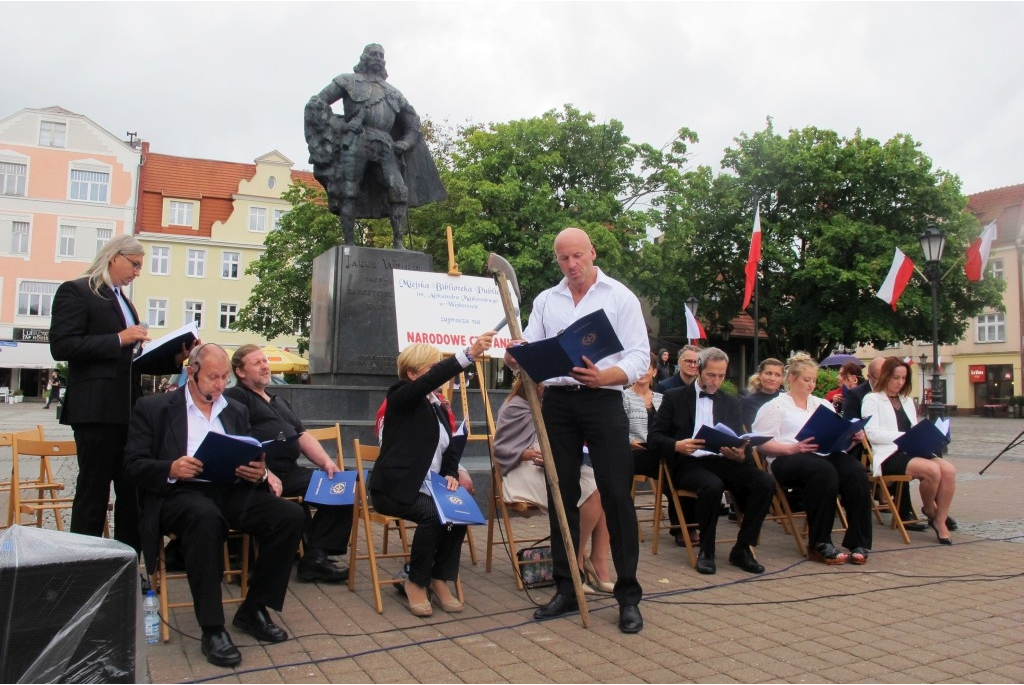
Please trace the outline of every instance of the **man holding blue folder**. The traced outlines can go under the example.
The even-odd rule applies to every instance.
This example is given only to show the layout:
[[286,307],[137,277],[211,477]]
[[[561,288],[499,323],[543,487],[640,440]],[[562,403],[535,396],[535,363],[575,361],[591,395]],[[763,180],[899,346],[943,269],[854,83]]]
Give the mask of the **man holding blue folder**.
[[[269,482],[275,493],[286,497],[305,496],[314,470],[298,465],[298,458],[303,455],[323,471],[329,480],[339,471],[336,463],[326,452],[318,440],[308,433],[286,399],[265,392],[271,382],[271,372],[266,355],[258,345],[247,344],[237,349],[231,358],[232,369],[239,383],[225,392],[225,396],[238,401],[248,407],[252,435],[262,441],[299,435],[298,439],[267,447],[267,467],[270,471]],[[317,504],[314,514],[308,503],[302,502],[308,521],[305,528],[303,554],[297,573],[298,580],[338,583],[348,580],[348,568],[338,568],[327,556],[346,554],[352,525],[353,509],[351,505],[336,506]]]

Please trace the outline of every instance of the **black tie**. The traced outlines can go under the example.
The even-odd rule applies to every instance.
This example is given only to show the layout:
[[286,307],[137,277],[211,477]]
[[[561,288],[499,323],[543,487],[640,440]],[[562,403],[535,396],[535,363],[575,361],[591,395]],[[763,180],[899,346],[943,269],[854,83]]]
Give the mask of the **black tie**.
[[705,397],[713,401],[715,397],[715,394],[706,392],[698,389],[698,399]]

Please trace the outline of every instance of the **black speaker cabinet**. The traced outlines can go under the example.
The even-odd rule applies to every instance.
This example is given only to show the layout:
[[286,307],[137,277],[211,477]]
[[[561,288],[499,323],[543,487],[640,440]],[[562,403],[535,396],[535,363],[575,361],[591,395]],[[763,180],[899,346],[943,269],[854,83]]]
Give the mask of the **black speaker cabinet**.
[[138,570],[135,552],[129,547],[115,541],[31,527],[14,526],[0,534],[0,682],[138,683],[136,668],[139,610]]

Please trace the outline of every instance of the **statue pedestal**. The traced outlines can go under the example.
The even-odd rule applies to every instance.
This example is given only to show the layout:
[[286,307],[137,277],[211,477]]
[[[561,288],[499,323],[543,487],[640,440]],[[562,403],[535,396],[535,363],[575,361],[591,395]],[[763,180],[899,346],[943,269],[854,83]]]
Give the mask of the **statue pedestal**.
[[432,258],[424,253],[399,250],[344,246],[333,247],[313,260],[310,342],[310,379],[315,385],[375,386],[387,388],[397,380],[396,362],[398,350],[394,295],[393,270],[432,271]]

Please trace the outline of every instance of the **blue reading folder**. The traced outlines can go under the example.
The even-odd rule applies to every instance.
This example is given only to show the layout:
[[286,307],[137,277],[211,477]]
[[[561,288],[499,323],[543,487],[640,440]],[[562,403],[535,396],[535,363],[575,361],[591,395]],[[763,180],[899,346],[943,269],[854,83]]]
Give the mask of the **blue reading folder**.
[[339,471],[335,473],[333,479],[328,479],[325,470],[315,470],[312,475],[310,483],[304,496],[304,501],[322,505],[353,505],[355,500],[355,490],[357,471]]
[[441,519],[442,523],[457,525],[483,525],[486,521],[474,498],[464,487],[460,486],[455,490],[448,490],[445,478],[434,472],[429,472],[428,485]]
[[239,466],[247,465],[253,461],[258,461],[261,453],[274,444],[280,442],[287,442],[298,438],[298,434],[285,438],[274,439],[261,442],[251,436],[239,435],[229,435],[210,431],[201,443],[193,456],[204,464],[201,476],[192,480],[219,483],[231,483],[236,480],[235,471]]
[[772,436],[749,433],[737,436],[735,432],[724,424],[719,423],[712,427],[703,425],[694,437],[705,441],[703,449],[720,455],[722,447],[742,447],[748,440],[751,446],[758,446],[771,440]]
[[931,421],[926,419],[921,421],[901,436],[893,441],[902,451],[911,456],[932,457],[941,457],[943,450],[950,441],[948,437]]
[[818,454],[830,454],[834,452],[847,451],[854,434],[861,430],[872,417],[850,421],[842,419],[835,412],[820,404],[796,436],[796,440],[802,441],[808,438],[814,438],[814,443],[819,446]]
[[570,375],[572,368],[585,366],[582,359],[585,355],[593,363],[607,356],[622,351],[623,347],[613,329],[608,317],[602,309],[580,318],[554,337],[508,348],[509,353],[535,382],[542,382],[551,378]]

